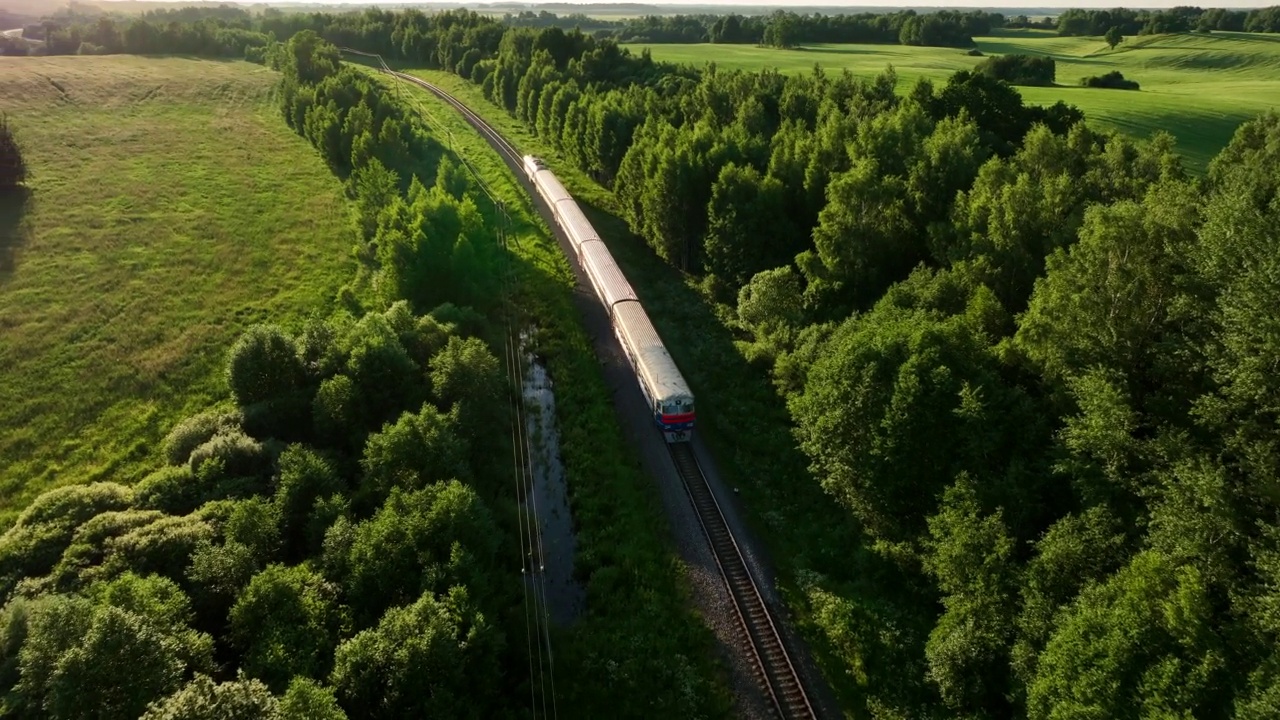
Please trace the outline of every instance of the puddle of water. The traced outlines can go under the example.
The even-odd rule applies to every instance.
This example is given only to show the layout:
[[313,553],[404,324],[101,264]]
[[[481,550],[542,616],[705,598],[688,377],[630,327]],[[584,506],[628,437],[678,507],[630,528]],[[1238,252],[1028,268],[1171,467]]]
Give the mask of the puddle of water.
[[554,624],[563,626],[569,624],[580,615],[585,605],[585,589],[573,578],[573,561],[577,545],[568,503],[564,468],[560,454],[558,429],[555,422],[555,403],[552,383],[545,368],[531,352],[525,352],[526,369],[522,391],[525,404],[525,422],[531,450],[531,487],[526,488],[525,510],[536,518],[539,530],[534,557],[541,557],[540,567],[535,567],[534,582],[541,580],[545,606]]

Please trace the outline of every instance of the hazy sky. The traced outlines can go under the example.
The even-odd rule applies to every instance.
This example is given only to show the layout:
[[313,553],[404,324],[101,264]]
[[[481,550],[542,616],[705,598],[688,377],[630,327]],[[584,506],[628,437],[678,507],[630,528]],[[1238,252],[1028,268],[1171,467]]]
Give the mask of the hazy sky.
[[[1266,7],[1277,4],[1277,0],[1209,0],[1205,2],[1191,2],[1187,0],[1155,0],[1119,2],[1115,0],[1077,0],[1053,4],[1038,4],[1033,0],[995,0],[987,2],[976,2],[972,0],[923,0],[900,2],[835,2],[819,0],[774,0],[754,2],[739,0],[624,0],[598,0],[599,3],[637,2],[642,4],[667,5],[789,6],[801,6],[846,7],[852,9],[867,7],[994,8],[1108,8],[1164,8],[1179,5],[1194,5],[1204,8],[1243,8]],[[590,6],[598,3],[591,0],[576,2],[565,0],[545,0],[549,3]],[[540,4],[535,0],[509,0],[531,5]],[[456,3],[460,5],[470,5],[474,3]],[[437,2],[448,2],[448,0],[433,0]]]
[[[502,2],[509,2],[532,6],[547,4],[581,5],[585,8],[595,4],[635,3],[649,5],[717,5],[742,7],[753,6],[794,6],[859,9],[867,7],[884,8],[888,7],[941,8],[969,9],[978,8],[1061,9],[1066,8],[1167,8],[1179,5],[1193,5],[1204,8],[1255,8],[1276,5],[1280,0],[1209,0],[1205,2],[1192,2],[1188,0],[1132,0],[1121,2],[1114,0],[1077,0],[1053,4],[1038,4],[1033,0],[991,0],[987,2],[976,2],[972,0],[907,0],[903,2],[838,2],[827,0],[686,0],[483,0],[476,2],[452,2],[448,0],[421,0],[425,4],[450,4],[466,7],[476,7]],[[378,0],[264,0],[270,5],[283,5],[292,2],[334,4],[372,4]],[[411,3],[415,0],[384,0],[384,4],[395,5]],[[230,0],[250,4],[256,0]]]

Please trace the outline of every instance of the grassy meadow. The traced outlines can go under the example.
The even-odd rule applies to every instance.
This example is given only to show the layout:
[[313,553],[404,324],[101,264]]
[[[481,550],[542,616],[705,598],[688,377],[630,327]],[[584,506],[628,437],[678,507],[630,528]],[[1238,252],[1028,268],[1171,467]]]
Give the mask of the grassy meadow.
[[0,220],[0,244],[11,245],[0,261],[0,528],[38,492],[55,485],[100,480],[133,481],[149,469],[159,441],[174,422],[226,394],[221,373],[229,344],[251,323],[270,320],[287,326],[325,308],[354,269],[347,205],[340,184],[310,146],[284,124],[273,101],[274,71],[243,62],[84,56],[44,58],[0,58],[0,96],[28,160],[31,196],[21,209],[6,208]]
[[[1240,33],[1182,34],[1127,38],[1112,51],[1101,38],[1060,38],[1050,31],[1020,30],[975,39],[984,55],[1019,53],[1051,56],[1057,64],[1057,87],[1019,87],[1028,102],[1050,104],[1059,100],[1078,106],[1093,123],[1143,137],[1159,129],[1175,134],[1192,170],[1199,172],[1228,141],[1240,123],[1268,109],[1280,108],[1280,35]],[[899,77],[900,89],[906,91],[920,77],[942,82],[954,71],[971,68],[984,59],[954,48],[922,48],[892,45],[816,45],[788,51],[739,45],[629,45],[635,53],[648,46],[655,60],[701,65],[713,60],[719,68],[742,69],[776,68],[783,73],[810,72],[816,63],[829,71],[848,70],[859,76],[872,76],[892,64]],[[1102,75],[1115,69],[1141,84],[1139,92],[1078,87],[1083,76]]]

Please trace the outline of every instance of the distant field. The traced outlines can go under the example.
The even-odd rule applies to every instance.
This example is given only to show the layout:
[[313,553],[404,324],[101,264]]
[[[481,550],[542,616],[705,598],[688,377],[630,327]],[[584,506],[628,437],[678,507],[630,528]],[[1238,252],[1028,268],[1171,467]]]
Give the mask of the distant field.
[[24,243],[0,265],[0,528],[35,494],[49,486],[98,479],[136,480],[170,423],[224,395],[220,372],[229,343],[249,324],[269,319],[289,323],[325,306],[353,271],[346,205],[340,185],[307,142],[286,128],[271,97],[277,74],[251,63],[89,56],[52,58],[0,58],[0,96],[26,150],[34,195],[16,232],[10,212],[0,218],[0,240],[20,233]]
[[[1022,53],[1052,56],[1056,60],[1058,88],[1018,88],[1028,102],[1049,103],[1061,100],[1080,107],[1091,121],[1143,137],[1158,129],[1172,131],[1193,168],[1200,170],[1227,143],[1239,123],[1270,108],[1280,109],[1280,35],[1238,33],[1186,34],[1128,38],[1112,52],[1100,38],[1060,38],[1048,31],[1012,31],[999,36],[977,38],[978,47],[986,54]],[[872,76],[892,63],[904,92],[921,76],[943,81],[956,70],[971,68],[984,58],[968,57],[963,50],[882,45],[821,45],[785,51],[750,46],[700,45],[648,45],[655,60],[702,65],[712,60],[721,68],[759,69],[773,66],[784,72],[809,72],[816,63],[829,70],[847,69],[859,76]],[[1077,87],[1080,77],[1103,74],[1116,69],[1142,84],[1138,92]],[[633,52],[646,46],[632,45]]]

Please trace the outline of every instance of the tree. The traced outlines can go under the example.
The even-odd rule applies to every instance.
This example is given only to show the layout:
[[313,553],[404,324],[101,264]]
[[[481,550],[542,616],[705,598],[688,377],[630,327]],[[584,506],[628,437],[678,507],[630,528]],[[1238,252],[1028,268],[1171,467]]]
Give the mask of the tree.
[[303,370],[294,341],[277,327],[269,325],[255,325],[245,332],[231,349],[226,372],[227,382],[238,405],[242,407],[277,398],[295,391],[300,385],[303,375]]
[[1167,185],[1154,188],[1143,203],[1123,202],[1108,206],[1094,206],[1086,212],[1078,243],[1066,250],[1059,248],[1048,259],[1046,276],[1038,281],[1027,312],[1020,324],[1017,343],[1042,368],[1046,378],[1061,380],[1098,366],[1113,371],[1126,380],[1125,392],[1142,411],[1153,402],[1175,403],[1164,413],[1171,418],[1185,414],[1186,406],[1198,393],[1194,377],[1188,377],[1185,360],[1201,342],[1178,331],[1193,325],[1185,315],[1186,262],[1194,239],[1193,223],[1196,219],[1194,192],[1189,186]]
[[895,281],[904,277],[923,256],[923,247],[915,241],[919,234],[914,232],[908,212],[906,186],[901,176],[882,174],[878,160],[860,157],[849,171],[834,178],[827,189],[827,203],[819,215],[819,222],[813,233],[817,253],[826,272],[824,276],[844,296],[863,303],[872,301]]
[[15,192],[18,186],[25,182],[27,175],[26,165],[22,152],[12,128],[9,123],[7,114],[0,113],[0,196],[8,195]]
[[399,178],[395,172],[386,168],[377,158],[370,158],[362,163],[353,163],[354,170],[348,181],[355,199],[357,218],[366,240],[372,240],[376,234],[382,210],[389,205],[391,200],[399,191]]
[[354,720],[410,717],[480,718],[489,716],[495,695],[475,692],[476,687],[499,687],[497,656],[499,637],[487,618],[474,605],[463,588],[457,586],[439,598],[431,592],[423,593],[413,604],[389,609],[374,628],[362,631],[337,649],[332,680],[339,697]]
[[1105,33],[1104,38],[1110,49],[1114,50],[1115,47],[1122,42],[1124,38],[1121,29],[1117,26],[1112,26]]
[[372,518],[359,524],[352,534],[346,562],[349,572],[344,583],[358,623],[366,625],[378,617],[386,608],[407,603],[426,590],[443,592],[452,584],[466,585],[475,593],[487,592],[487,563],[496,551],[497,537],[489,511],[472,488],[455,481],[436,484],[415,492],[404,492],[397,488]]
[[1023,462],[1006,468],[1007,459],[1029,451],[1042,441],[1033,409],[1020,391],[1005,384],[988,349],[987,316],[996,307],[988,291],[978,287],[966,301],[964,314],[949,316],[927,305],[926,296],[883,299],[871,312],[848,319],[819,352],[807,377],[804,392],[789,401],[800,441],[822,486],[854,515],[872,538],[900,544],[919,538],[942,493],[962,470],[982,478],[985,495],[1003,499],[1011,528],[1026,522],[1020,513],[1034,513],[1036,486]]
[[303,30],[289,39],[285,57],[286,63],[283,70],[301,83],[313,85],[338,72],[341,60],[341,56],[336,47],[322,39],[313,30]]
[[726,281],[735,292],[757,273],[787,262],[804,247],[796,242],[794,229],[787,218],[784,189],[780,181],[772,177],[762,177],[753,166],[725,165],[713,186],[708,208],[707,234],[704,242],[706,270]]
[[465,478],[469,474],[465,460],[468,452],[467,444],[454,431],[454,417],[444,414],[431,404],[425,404],[418,414],[404,413],[394,425],[390,424],[368,438],[361,464],[365,474],[365,481],[361,491],[380,499],[389,494],[392,488],[398,487],[408,490],[418,489],[426,485],[457,478]]
[[293,680],[280,702],[281,720],[346,720],[347,716],[338,704],[333,690],[308,678],[298,677]]
[[1101,583],[1089,586],[1057,621],[1057,627],[1040,658],[1037,673],[1028,690],[1028,716],[1034,720],[1064,717],[1226,717],[1231,704],[1225,701],[1231,685],[1227,664],[1228,648],[1214,626],[1213,599],[1203,577],[1194,567],[1178,563],[1151,549],[1136,555],[1127,566]]
[[758,272],[741,290],[738,295],[737,311],[739,320],[752,330],[758,340],[775,339],[786,345],[800,327],[802,318],[802,286],[799,276],[790,266]]
[[137,718],[151,702],[177,689],[186,671],[210,672],[212,664],[212,639],[186,626],[191,610],[186,598],[171,581],[127,574],[114,581],[90,588],[89,597],[55,596],[28,608],[26,635],[19,657],[22,678],[14,692],[35,715],[57,718]]
[[1015,606],[1016,578],[1013,561],[1014,541],[1007,533],[1000,510],[988,515],[982,511],[973,479],[963,472],[954,485],[945,490],[938,513],[929,519],[928,553],[923,561],[926,571],[936,578],[945,610],[931,633],[925,650],[930,676],[947,706],[955,711],[992,712],[1003,704],[1008,684],[1009,648],[1012,638],[1011,622]]
[[257,718],[261,720],[282,720],[277,699],[273,696],[267,686],[255,679],[240,676],[236,680],[216,683],[207,675],[197,673],[192,680],[172,695],[151,704],[139,720],[239,720],[243,718]]
[[479,439],[484,438],[502,416],[505,406],[502,400],[504,379],[501,367],[496,357],[484,342],[477,338],[461,338],[454,336],[449,338],[447,345],[430,360],[431,381],[434,394],[441,407],[446,408],[458,405],[459,434],[472,444],[473,449],[479,450]]
[[303,565],[291,567],[271,565],[253,578],[232,607],[229,618],[232,641],[244,651],[242,667],[249,675],[261,680],[277,692],[283,691],[295,675],[321,679],[327,675],[332,653],[347,622],[345,611],[337,602],[338,588]]
[[275,502],[280,514],[281,535],[290,556],[297,558],[319,549],[319,539],[312,534],[311,521],[316,503],[324,498],[345,494],[348,486],[329,459],[302,445],[292,445],[283,452],[279,460],[279,473]]

